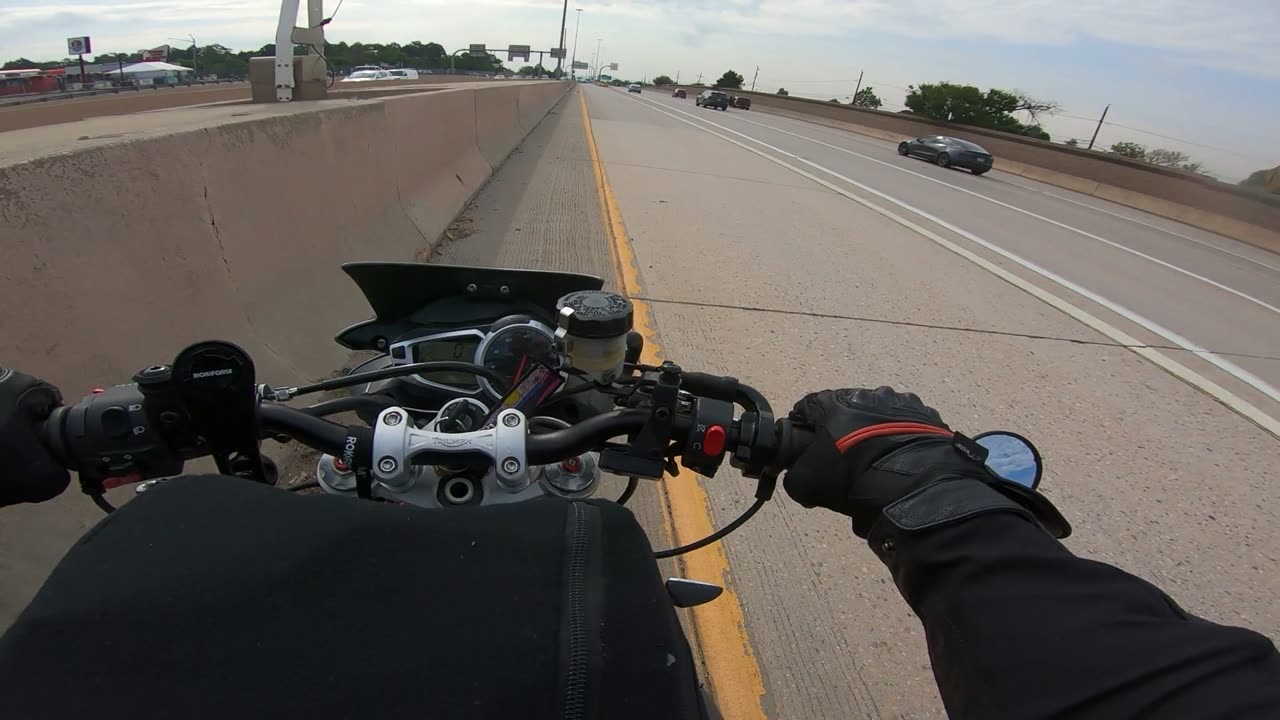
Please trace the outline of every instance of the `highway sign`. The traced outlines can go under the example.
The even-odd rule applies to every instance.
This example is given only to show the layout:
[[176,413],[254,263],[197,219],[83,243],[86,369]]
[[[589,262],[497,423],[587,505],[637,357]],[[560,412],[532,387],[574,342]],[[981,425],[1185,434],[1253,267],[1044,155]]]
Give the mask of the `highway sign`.
[[73,37],[67,39],[68,54],[75,55],[81,55],[92,53],[90,37],[84,36],[82,37]]
[[483,57],[488,54],[485,44],[470,44],[469,49],[469,55],[475,57]]
[[609,65],[609,69],[613,71],[617,71],[620,64],[616,63],[612,63]]
[[589,66],[587,62],[583,61],[573,61],[572,65],[572,69],[577,70],[588,70]]
[[530,45],[510,45],[508,49],[508,61],[521,60],[528,61],[530,56]]
[[554,59],[564,59],[566,56],[566,52],[564,48],[552,48],[549,53],[549,56]]

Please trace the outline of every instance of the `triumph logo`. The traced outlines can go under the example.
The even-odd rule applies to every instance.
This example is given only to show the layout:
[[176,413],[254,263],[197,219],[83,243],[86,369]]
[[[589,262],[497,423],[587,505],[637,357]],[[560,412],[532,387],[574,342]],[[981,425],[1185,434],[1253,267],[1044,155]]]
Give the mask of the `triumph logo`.
[[232,368],[225,368],[223,369],[196,372],[191,375],[192,379],[201,379],[205,378],[230,375],[236,371]]
[[461,447],[470,444],[471,440],[467,438],[439,437],[433,438],[434,443],[440,446],[451,448]]

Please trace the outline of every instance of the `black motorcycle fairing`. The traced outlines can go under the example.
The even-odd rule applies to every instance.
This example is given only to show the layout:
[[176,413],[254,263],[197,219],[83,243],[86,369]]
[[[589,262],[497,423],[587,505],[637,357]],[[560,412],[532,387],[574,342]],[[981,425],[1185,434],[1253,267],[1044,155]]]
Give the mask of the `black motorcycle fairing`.
[[517,311],[517,307],[526,306],[525,312],[554,313],[556,301],[565,294],[582,290],[597,290],[603,288],[603,280],[593,276],[573,273],[412,263],[357,262],[344,264],[343,269],[355,282],[374,311],[375,318],[344,329],[336,338],[338,343],[352,350],[378,350],[377,339],[391,342],[418,327],[446,327],[489,322]]

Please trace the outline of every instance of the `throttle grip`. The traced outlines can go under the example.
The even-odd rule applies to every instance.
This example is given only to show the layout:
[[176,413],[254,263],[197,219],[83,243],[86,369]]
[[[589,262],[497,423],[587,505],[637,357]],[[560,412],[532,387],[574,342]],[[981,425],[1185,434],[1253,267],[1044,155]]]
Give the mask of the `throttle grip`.
[[790,468],[799,457],[817,437],[813,428],[809,426],[799,425],[788,419],[781,419],[776,422],[775,426],[777,433],[777,450],[770,467],[779,472]]

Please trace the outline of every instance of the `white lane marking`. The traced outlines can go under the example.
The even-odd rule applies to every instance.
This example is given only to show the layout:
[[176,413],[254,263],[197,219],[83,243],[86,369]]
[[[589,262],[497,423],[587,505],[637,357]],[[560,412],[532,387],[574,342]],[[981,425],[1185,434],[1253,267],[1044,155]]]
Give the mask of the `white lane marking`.
[[1280,315],[1280,308],[1221,283],[1150,255],[1105,238],[1013,205],[944,181],[832,144],[773,126],[739,117],[735,115],[736,119],[804,140],[867,160],[897,170],[978,198],[1119,249],[1220,289]]
[[[1280,266],[1272,265],[1213,243],[1120,213],[1067,197],[1059,194],[1006,179],[1002,182],[1087,208],[1189,241],[1274,271],[1280,271]],[[895,148],[894,144],[888,141],[863,139],[852,132],[823,125],[815,126],[849,134],[848,140],[878,147],[885,150]],[[794,135],[799,138],[826,145],[821,141],[805,136],[795,134],[773,125],[750,120],[734,114],[737,119],[781,132]],[[800,123],[806,123],[805,120],[784,115],[774,116]],[[890,166],[905,172],[913,172],[891,164]],[[843,152],[852,152],[839,147],[827,145]],[[1007,175],[1011,174],[1001,171],[996,167],[995,171]],[[936,182],[942,182],[925,176],[921,176]],[[962,188],[943,182],[956,189]],[[1229,237],[1224,239],[1232,241]]]
[[1115,217],[1201,245],[1211,249],[1246,261],[1274,271],[1280,271],[1280,266],[1272,265],[1233,251],[1214,243],[1203,240],[1148,222],[1052,192],[1008,180],[1002,180],[1009,184]]
[[[1241,416],[1253,422],[1274,436],[1280,439],[1280,422],[1229,390],[1156,350],[1126,332],[947,239],[879,205],[859,197],[839,186],[780,159],[726,135],[714,131],[700,123],[714,126],[808,165],[872,194],[953,232],[1045,278],[1079,294],[1195,354],[1275,400],[1280,401],[1280,391],[1251,373],[1194,344],[1187,339],[1077,284],[968,232],[888,195],[780,149],[708,120],[693,122],[662,109],[653,101],[635,98],[651,109],[717,137],[815,182],[917,233],[1099,332],[1183,381],[1201,390]],[[690,117],[697,117],[687,112],[676,111]]]

